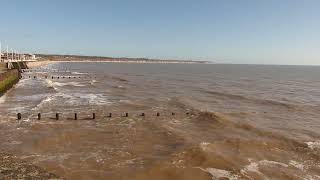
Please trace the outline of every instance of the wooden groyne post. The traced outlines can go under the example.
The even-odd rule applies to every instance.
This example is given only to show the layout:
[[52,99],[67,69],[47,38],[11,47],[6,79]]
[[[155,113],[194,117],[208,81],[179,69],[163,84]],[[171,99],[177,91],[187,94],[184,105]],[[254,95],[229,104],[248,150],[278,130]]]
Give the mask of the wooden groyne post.
[[17,116],[17,120],[21,120],[22,116],[21,118],[21,113],[18,113]]

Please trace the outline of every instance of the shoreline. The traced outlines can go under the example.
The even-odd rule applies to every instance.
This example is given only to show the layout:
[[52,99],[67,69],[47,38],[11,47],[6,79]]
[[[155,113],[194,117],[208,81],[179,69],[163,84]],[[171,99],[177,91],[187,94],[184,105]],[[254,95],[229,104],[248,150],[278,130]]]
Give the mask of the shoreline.
[[140,58],[120,57],[111,57],[95,56],[91,56],[71,55],[64,55],[42,54],[38,54],[36,55],[42,59],[53,61],[85,61],[102,62],[106,62],[127,63],[154,63],[175,64],[205,64],[210,63],[210,61],[196,60],[175,59],[160,59]]
[[120,61],[108,60],[47,60],[54,63],[65,62],[84,62],[91,63],[99,62],[112,63],[135,64],[209,64],[209,63],[191,62],[170,62],[152,61],[124,61],[118,60]]
[[[35,165],[31,162],[26,161],[22,160],[13,154],[6,151],[0,150],[0,179],[58,179],[63,179],[58,176],[44,169],[39,166]],[[5,95],[14,85],[18,83],[20,78],[20,74],[17,69],[6,69],[4,72],[0,73],[0,103],[5,103]],[[53,63],[54,62],[44,61],[42,62],[31,62],[27,65],[31,68],[39,67]]]
[[45,60],[41,61],[29,62],[28,61],[27,66],[29,69],[37,68],[43,66],[45,66],[51,64],[57,63],[58,62],[48,60]]

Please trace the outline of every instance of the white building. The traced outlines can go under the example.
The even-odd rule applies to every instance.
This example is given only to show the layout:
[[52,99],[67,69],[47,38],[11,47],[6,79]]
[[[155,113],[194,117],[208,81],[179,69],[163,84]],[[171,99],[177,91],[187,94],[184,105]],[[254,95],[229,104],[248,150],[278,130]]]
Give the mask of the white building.
[[35,60],[36,59],[36,55],[32,54],[25,54],[25,58],[29,60]]

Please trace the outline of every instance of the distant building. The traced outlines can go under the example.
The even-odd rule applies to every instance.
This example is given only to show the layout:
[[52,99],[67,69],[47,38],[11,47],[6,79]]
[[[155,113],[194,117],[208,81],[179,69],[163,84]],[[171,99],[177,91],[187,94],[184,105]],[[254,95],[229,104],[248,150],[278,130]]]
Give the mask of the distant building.
[[4,60],[4,54],[0,52],[0,58],[1,56],[0,61],[1,62],[5,61]]
[[24,54],[25,59],[35,60],[36,59],[36,55],[32,54]]

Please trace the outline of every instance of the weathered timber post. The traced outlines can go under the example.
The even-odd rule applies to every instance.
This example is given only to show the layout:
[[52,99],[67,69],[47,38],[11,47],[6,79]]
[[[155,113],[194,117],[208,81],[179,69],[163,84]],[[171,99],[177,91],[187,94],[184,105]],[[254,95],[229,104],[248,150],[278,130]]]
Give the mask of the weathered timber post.
[[21,120],[21,113],[18,113],[17,116],[17,120]]

